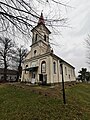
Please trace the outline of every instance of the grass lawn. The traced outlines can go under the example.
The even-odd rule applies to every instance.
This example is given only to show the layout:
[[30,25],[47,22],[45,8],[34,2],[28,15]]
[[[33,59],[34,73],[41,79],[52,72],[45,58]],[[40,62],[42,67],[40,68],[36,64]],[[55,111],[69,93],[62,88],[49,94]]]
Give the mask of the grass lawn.
[[[61,94],[60,95],[54,96],[55,93],[58,94],[59,94],[58,91],[60,90],[54,90],[54,88],[50,91],[49,92],[54,92],[54,94],[51,97],[50,94],[48,96],[43,94],[38,94],[37,92],[37,88],[35,88],[35,90],[31,90],[31,89],[30,85],[28,88],[24,86],[25,87],[21,87],[12,85],[4,84],[0,84],[0,120],[90,120],[90,84],[78,84],[74,86],[69,86],[71,87],[66,88],[66,100],[67,104],[65,105],[63,105]],[[44,88],[40,88],[41,90]],[[45,88],[45,90],[47,89],[49,88]],[[29,88],[30,86],[30,90]],[[32,88],[34,89],[34,87]]]

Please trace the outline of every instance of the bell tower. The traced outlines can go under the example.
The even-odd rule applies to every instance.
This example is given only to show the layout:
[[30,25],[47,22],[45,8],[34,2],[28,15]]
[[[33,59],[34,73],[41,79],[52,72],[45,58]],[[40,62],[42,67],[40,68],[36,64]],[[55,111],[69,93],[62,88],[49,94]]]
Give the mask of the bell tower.
[[39,18],[39,22],[38,20],[37,26],[36,26],[31,30],[32,34],[32,43],[31,47],[32,57],[43,54],[45,54],[45,53],[50,51],[51,49],[49,42],[49,37],[50,33],[51,33],[47,27],[46,28],[45,21],[43,15],[43,14],[42,12],[40,17]]
[[43,13],[41,13],[41,17],[40,15],[39,20],[37,26],[36,26],[31,30],[32,34],[32,45],[38,42],[38,41],[42,41],[47,44],[49,44],[49,34],[51,33],[47,27],[45,25],[45,21],[43,15]]

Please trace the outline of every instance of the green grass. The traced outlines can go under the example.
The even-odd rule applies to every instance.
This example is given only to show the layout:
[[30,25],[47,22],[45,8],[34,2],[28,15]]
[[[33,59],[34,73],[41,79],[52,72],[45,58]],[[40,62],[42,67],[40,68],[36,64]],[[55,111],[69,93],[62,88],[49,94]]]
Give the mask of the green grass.
[[[24,87],[24,88],[11,85],[1,84],[0,87],[0,120],[90,120],[90,84],[80,84],[70,87],[66,89],[66,100],[67,104],[65,105],[63,105],[62,99],[61,97],[57,97],[40,95],[31,91],[31,90]],[[57,90],[56,93],[57,95]]]

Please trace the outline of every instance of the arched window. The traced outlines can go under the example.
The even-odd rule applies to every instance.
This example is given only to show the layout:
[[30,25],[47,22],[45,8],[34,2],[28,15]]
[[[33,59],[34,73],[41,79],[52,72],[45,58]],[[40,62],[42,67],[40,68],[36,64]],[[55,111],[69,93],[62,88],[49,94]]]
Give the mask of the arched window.
[[44,41],[46,41],[46,35],[44,35]]
[[46,71],[46,62],[44,61],[42,61],[41,66],[41,73],[45,73]]
[[53,69],[55,75],[56,73],[56,62],[53,62]]

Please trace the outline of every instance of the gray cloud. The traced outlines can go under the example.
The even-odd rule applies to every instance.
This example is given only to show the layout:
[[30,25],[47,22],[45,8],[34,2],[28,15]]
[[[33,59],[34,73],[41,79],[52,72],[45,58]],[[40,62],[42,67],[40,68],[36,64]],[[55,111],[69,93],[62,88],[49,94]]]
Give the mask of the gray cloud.
[[85,62],[87,62],[86,55],[86,49],[84,44],[85,40],[85,39],[90,32],[90,0],[77,0],[79,1],[74,0],[69,4],[75,8],[71,10],[70,11],[70,7],[68,10],[68,14],[67,12],[69,18],[70,24],[72,27],[72,29],[66,29],[62,31],[63,36],[64,37],[59,40],[62,41],[64,46],[63,46],[59,49],[56,48],[55,51],[58,55],[62,57],[67,61],[72,64],[76,67],[76,74],[81,68],[82,67],[88,67],[87,63]]

